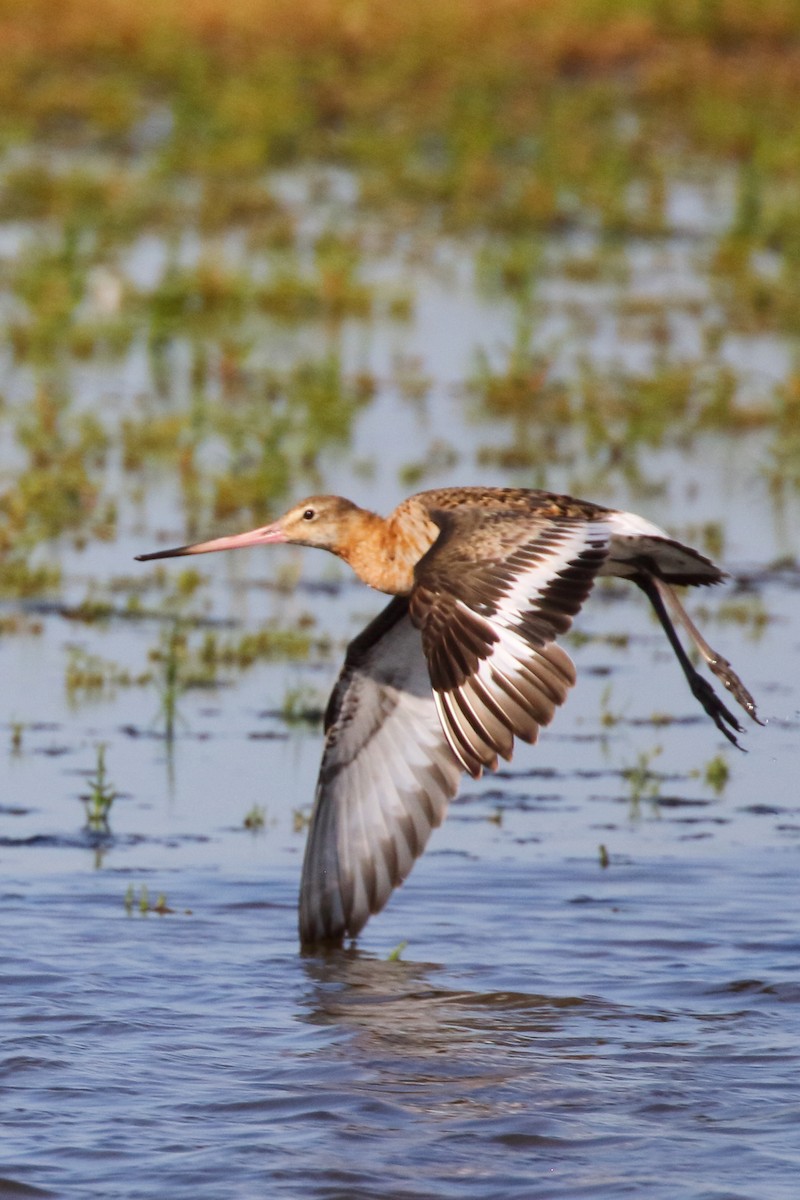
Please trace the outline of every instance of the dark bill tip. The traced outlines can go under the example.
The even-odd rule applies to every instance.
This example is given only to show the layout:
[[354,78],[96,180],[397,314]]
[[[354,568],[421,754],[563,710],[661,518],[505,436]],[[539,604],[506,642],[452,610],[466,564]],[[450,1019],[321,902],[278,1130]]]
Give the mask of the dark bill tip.
[[182,556],[191,552],[191,547],[185,546],[135,556],[135,561],[143,562],[174,557]]

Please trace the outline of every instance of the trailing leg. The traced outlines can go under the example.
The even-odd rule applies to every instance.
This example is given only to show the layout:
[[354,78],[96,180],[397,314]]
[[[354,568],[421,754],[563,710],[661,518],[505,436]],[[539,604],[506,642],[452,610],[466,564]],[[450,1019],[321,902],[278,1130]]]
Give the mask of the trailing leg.
[[678,636],[662,597],[666,594],[682,622],[692,627],[687,629],[699,650],[698,637],[708,653],[701,652],[711,668],[748,712],[756,719],[754,702],[726,661],[713,653],[700,636],[669,586],[649,575],[640,574],[635,577],[635,581],[650,601],[664,630],[686,678],[692,693],[715,724],[731,743],[741,749],[735,735],[744,731],[738,720],[717,695],[710,683],[701,676],[691,662]]
[[711,648],[692,621],[672,587],[660,580],[653,580],[656,587],[671,609],[674,617],[680,621],[693,643],[713,674],[720,679],[726,689],[756,723],[765,724],[758,717],[754,700],[726,659]]

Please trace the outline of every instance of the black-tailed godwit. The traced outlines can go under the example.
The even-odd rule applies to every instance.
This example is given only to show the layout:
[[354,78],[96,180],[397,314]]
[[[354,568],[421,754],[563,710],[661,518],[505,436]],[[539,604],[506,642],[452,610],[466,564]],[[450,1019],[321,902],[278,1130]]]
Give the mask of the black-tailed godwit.
[[757,722],[755,702],[727,661],[709,647],[680,603],[673,586],[715,584],[725,576],[710,560],[637,515],[548,492],[506,488],[457,487],[426,491],[409,497],[385,519],[337,496],[311,496],[273,523],[245,533],[140,556],[145,560],[280,543],[314,546],[337,554],[371,587],[394,596],[388,605],[351,643],[325,715],[325,743],[302,873],[299,925],[303,945],[340,941],[357,933],[406,878],[457,791],[463,771],[475,777],[511,756],[515,736],[532,743],[565,699],[576,678],[573,662],[555,639],[567,631],[599,575],[632,580],[649,598],[695,697],[720,730],[735,745],[742,725],[689,660],[670,615],[681,625],[706,665],[740,706]]

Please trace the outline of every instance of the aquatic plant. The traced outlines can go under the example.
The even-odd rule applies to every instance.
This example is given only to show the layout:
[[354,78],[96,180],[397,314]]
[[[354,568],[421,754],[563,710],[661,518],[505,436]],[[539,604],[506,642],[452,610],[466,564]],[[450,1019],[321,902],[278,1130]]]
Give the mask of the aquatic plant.
[[[32,562],[27,558],[20,557],[18,550],[12,550],[8,557],[0,557],[0,596],[21,598],[37,596],[56,591],[61,581],[61,571],[59,566],[51,562],[39,563]],[[2,543],[3,533],[0,527],[0,543]],[[0,499],[0,512],[2,509],[2,499]]]
[[157,663],[161,669],[158,687],[160,694],[161,715],[164,723],[164,735],[168,743],[173,743],[178,712],[178,702],[186,686],[186,680],[183,669],[187,656],[187,638],[179,618],[175,617],[161,635],[158,649],[150,653],[151,660]]
[[305,686],[289,687],[285,692],[281,706],[280,713],[282,720],[290,726],[317,725],[323,719],[325,704],[317,692]]
[[107,779],[105,758],[106,746],[103,742],[96,746],[96,762],[94,774],[88,780],[89,792],[81,797],[86,809],[86,826],[93,831],[108,831],[109,826],[108,819],[112,805],[119,794]]
[[292,810],[292,827],[294,833],[303,833],[309,827],[311,814],[310,809],[304,809],[296,808]]
[[614,726],[624,719],[622,712],[612,707],[611,701],[613,688],[610,683],[604,686],[600,698],[600,713],[599,718],[601,726],[605,728],[609,728]]
[[762,636],[765,628],[776,617],[767,609],[762,596],[747,593],[736,596],[715,606],[699,605],[696,611],[698,619],[738,625],[747,630],[754,641]]
[[660,792],[660,777],[651,770],[654,759],[662,753],[662,746],[656,746],[650,750],[640,752],[634,764],[624,768],[621,772],[622,777],[628,784],[631,804],[636,809],[642,799],[656,800]]
[[93,699],[113,695],[117,688],[140,687],[148,685],[152,679],[152,673],[148,671],[137,673],[101,656],[88,652],[80,646],[70,645],[67,649],[67,662],[64,675],[64,686],[70,703],[76,704],[85,699]]
[[169,907],[164,893],[159,893],[156,902],[151,905],[147,885],[142,885],[139,894],[139,900],[136,899],[136,891],[132,882],[127,889],[123,901],[126,912],[130,917],[136,907],[142,916],[152,912],[162,915],[173,913],[173,909]]
[[726,787],[730,777],[730,768],[726,759],[721,755],[717,755],[705,765],[703,772],[703,781],[716,795],[720,795]]
[[209,631],[205,634],[198,653],[201,662],[209,668],[230,667],[245,669],[260,661],[307,661],[311,658],[319,659],[328,657],[332,651],[330,638],[312,636],[306,628],[268,625],[252,632],[246,632],[236,638],[221,638],[215,631]]

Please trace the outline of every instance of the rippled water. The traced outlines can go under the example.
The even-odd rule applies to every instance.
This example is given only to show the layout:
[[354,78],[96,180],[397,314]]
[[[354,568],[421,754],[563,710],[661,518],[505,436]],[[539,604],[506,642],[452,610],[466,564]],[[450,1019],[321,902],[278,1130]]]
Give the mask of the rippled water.
[[362,950],[303,959],[294,946],[294,873],[181,873],[180,896],[193,912],[131,920],[121,913],[116,876],[58,875],[35,887],[6,885],[2,899],[9,944],[3,949],[2,1195],[469,1197],[521,1196],[795,1197],[799,1167],[797,855],[743,850],[719,857],[709,853],[686,862],[668,853],[643,856],[602,873],[592,861],[505,861],[501,867],[440,853],[422,861],[412,892],[384,918],[381,941],[413,933],[413,955],[393,963]]
[[[693,702],[641,597],[598,591],[577,623],[589,640],[571,644],[580,684],[537,748],[520,748],[511,767],[465,788],[407,883],[351,950],[303,957],[296,946],[296,897],[304,835],[294,819],[312,797],[321,739],[315,726],[288,727],[277,711],[287,688],[300,687],[324,701],[339,663],[264,664],[222,686],[183,696],[174,745],[167,747],[156,689],[128,689],[70,708],[62,681],[67,644],[140,668],[160,628],[154,619],[78,628],[57,612],[31,612],[45,624],[41,637],[0,640],[5,750],[0,759],[0,1196],[420,1198],[796,1200],[800,1175],[800,813],[797,680],[800,663],[800,580],[795,569],[756,570],[781,555],[797,556],[797,500],[776,511],[763,482],[764,445],[754,438],[698,440],[689,451],[653,449],[644,465],[661,494],[635,505],[656,521],[680,527],[721,520],[734,584],[710,597],[706,630],[756,695],[768,725],[747,729],[747,756],[730,749]],[[425,483],[522,481],[520,475],[479,469],[478,447],[510,431],[471,423],[452,383],[465,377],[473,348],[509,338],[512,311],[430,279],[421,289],[417,320],[401,335],[378,328],[366,349],[347,332],[343,353],[385,378],[392,354],[421,355],[435,382],[429,406],[402,405],[388,388],[360,415],[350,447],[325,459],[322,484],[386,511],[407,489],[397,483],[400,466],[446,437],[460,454]],[[291,623],[312,608],[319,626],[342,644],[381,604],[320,556],[301,557],[301,585],[289,596],[275,593],[269,555],[245,554],[202,564],[215,578],[212,618],[247,630],[274,616]],[[82,598],[87,580],[134,569],[131,555],[185,531],[168,483],[161,481],[123,517],[119,543],[63,553],[67,592]],[[117,797],[108,833],[87,831],[81,802],[102,741]],[[755,339],[727,348],[769,376],[788,362]],[[714,620],[715,605],[728,598],[763,604],[765,622]],[[705,779],[706,765],[720,753],[731,775],[719,794]],[[588,353],[600,357],[637,351],[604,337],[602,326]],[[142,384],[134,361],[119,386],[123,406]],[[254,804],[265,808],[264,830],[248,833],[242,819]],[[170,911],[140,913],[142,889]],[[601,464],[584,460],[572,475],[600,478]],[[576,483],[555,463],[550,486]],[[87,369],[86,395],[108,385]],[[633,503],[621,485],[612,499]],[[10,732],[23,722],[19,748]]]
[[[764,687],[773,721],[749,735],[750,755],[726,754],[733,774],[721,797],[695,776],[720,740],[680,691],[652,626],[624,653],[591,643],[574,651],[583,675],[570,716],[498,776],[467,786],[405,886],[352,950],[302,957],[296,944],[296,894],[303,835],[293,830],[291,809],[308,798],[319,746],[317,733],[264,739],[253,701],[269,675],[190,709],[169,776],[162,740],[124,735],[122,701],[81,735],[79,723],[27,732],[25,753],[14,765],[29,811],[4,814],[0,1025],[0,1195],[175,1197],[596,1197],[794,1199],[800,1163],[800,899],[800,800],[789,764],[796,759],[796,725],[769,698],[786,639],[797,656],[796,591],[784,589],[784,619],[756,645],[742,638],[736,660],[746,678]],[[116,771],[134,785],[113,812],[113,839],[81,831],[77,766],[91,733],[110,737]],[[596,709],[602,661],[612,677],[637,681],[630,707],[647,715],[666,689],[681,723],[655,730],[630,718],[602,730]],[[658,796],[635,796],[622,772],[657,741],[664,749],[651,761]],[[128,884],[167,896],[169,914],[125,912]],[[596,624],[636,624],[635,599],[595,606]],[[241,828],[241,813],[257,798],[267,805],[267,828],[255,837]],[[406,940],[399,962],[387,957]]]

